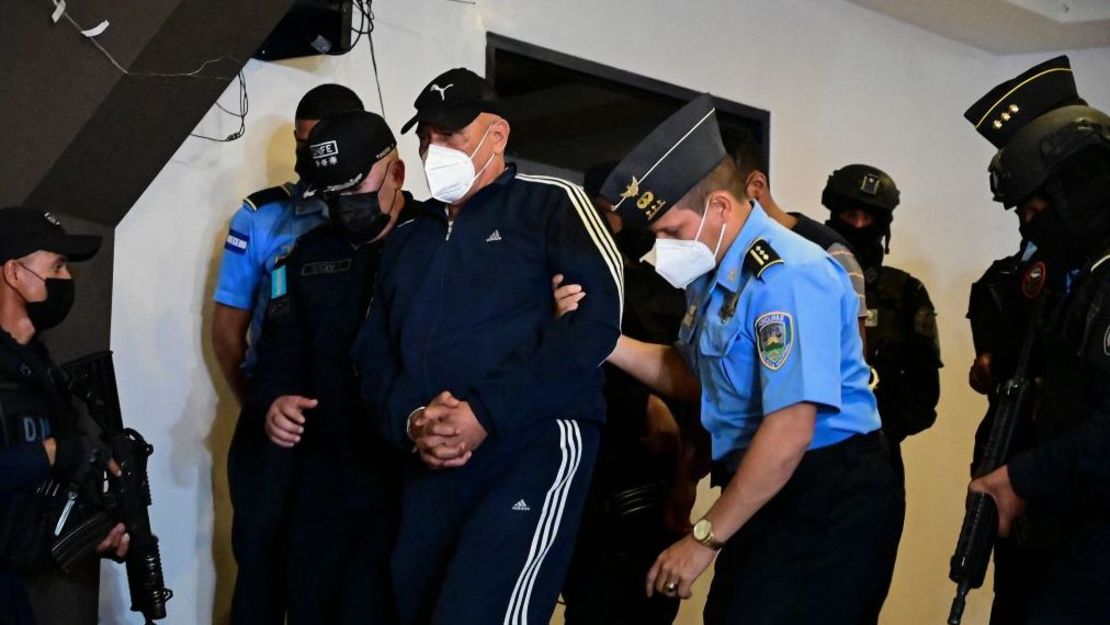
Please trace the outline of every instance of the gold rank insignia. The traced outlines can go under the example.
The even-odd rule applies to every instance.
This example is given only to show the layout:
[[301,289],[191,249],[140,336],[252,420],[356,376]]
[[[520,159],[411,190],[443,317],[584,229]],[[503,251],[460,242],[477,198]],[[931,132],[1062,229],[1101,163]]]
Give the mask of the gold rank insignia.
[[635,176],[632,176],[631,181],[626,188],[626,190],[619,195],[620,198],[625,199],[633,198],[639,195],[639,182]]

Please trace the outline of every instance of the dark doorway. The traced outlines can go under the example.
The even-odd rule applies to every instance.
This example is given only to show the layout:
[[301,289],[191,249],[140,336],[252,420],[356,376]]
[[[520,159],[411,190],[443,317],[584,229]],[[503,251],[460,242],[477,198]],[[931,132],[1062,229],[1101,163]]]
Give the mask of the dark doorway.
[[[595,164],[621,159],[656,126],[699,92],[498,35],[490,32],[487,36],[486,74],[505,101],[512,132],[508,155],[524,172],[557,175],[576,182],[582,182],[582,173]],[[740,142],[755,142],[762,150],[764,163],[769,162],[769,111],[714,97],[726,149],[732,152]]]

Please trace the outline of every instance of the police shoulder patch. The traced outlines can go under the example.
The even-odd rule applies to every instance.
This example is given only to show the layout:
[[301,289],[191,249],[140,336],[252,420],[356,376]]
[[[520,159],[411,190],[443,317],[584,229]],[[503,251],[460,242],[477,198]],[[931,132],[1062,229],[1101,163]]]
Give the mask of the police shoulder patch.
[[287,200],[292,197],[292,188],[285,185],[281,185],[261,190],[251,194],[244,199],[244,204],[249,207],[252,211],[256,211],[261,207],[268,204]]
[[781,311],[767,312],[755,320],[754,327],[758,353],[760,361],[767,369],[778,370],[783,366],[789,357],[793,344],[795,330],[791,314]]
[[249,246],[250,238],[248,234],[240,232],[232,228],[230,229],[225,242],[225,250],[241,255],[246,253]]
[[774,265],[785,263],[765,239],[756,239],[749,248],[745,256],[744,264],[745,268],[754,274],[757,278],[762,276],[763,272],[768,268]]
[[1042,292],[1046,282],[1047,269],[1044,261],[1037,261],[1028,267],[1022,278],[1021,285],[1022,294],[1029,299],[1036,299]]

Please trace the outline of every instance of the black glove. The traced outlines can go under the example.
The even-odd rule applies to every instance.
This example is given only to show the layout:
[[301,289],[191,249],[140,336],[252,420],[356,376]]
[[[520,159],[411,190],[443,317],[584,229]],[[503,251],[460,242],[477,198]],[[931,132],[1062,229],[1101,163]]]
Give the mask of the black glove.
[[53,472],[56,477],[71,484],[83,484],[93,471],[101,471],[106,467],[111,455],[111,449],[104,443],[97,438],[85,435],[81,435],[73,437],[56,439],[56,450]]

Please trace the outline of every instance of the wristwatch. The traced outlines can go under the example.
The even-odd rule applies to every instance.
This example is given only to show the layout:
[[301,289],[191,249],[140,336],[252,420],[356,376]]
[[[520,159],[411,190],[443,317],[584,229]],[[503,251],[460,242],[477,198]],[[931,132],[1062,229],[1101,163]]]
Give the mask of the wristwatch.
[[707,518],[703,518],[696,522],[692,530],[692,536],[695,541],[716,551],[721,549],[725,544],[717,540],[714,536],[712,522]]

